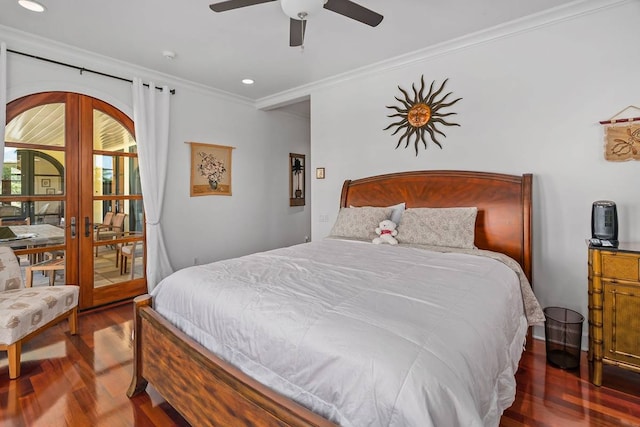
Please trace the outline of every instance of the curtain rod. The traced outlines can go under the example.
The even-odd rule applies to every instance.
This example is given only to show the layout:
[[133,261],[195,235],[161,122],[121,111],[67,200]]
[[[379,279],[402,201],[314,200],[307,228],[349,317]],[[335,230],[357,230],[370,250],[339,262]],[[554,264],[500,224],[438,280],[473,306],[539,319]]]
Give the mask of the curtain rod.
[[[133,83],[133,80],[113,75],[90,69],[46,58],[10,49],[6,49],[7,52],[16,54],[39,60],[75,69],[80,71],[80,74],[87,72],[114,79],[131,83]],[[175,94],[175,89],[168,90],[172,95]],[[162,87],[155,87],[155,89],[162,91]],[[149,87],[149,84],[144,83],[144,87]]]

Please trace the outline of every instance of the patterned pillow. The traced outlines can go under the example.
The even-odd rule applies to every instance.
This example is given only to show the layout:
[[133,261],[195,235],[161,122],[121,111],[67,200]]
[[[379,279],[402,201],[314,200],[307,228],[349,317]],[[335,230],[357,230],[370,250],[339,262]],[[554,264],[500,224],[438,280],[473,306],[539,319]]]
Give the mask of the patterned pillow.
[[350,208],[341,208],[335,223],[330,233],[331,237],[339,237],[370,241],[377,237],[375,230],[381,221],[388,219],[393,209],[388,208],[372,207],[352,207]]
[[477,207],[467,208],[417,208],[404,210],[401,223],[398,228],[397,240],[401,243],[405,243],[473,249],[474,248],[475,232],[475,224],[477,213]]

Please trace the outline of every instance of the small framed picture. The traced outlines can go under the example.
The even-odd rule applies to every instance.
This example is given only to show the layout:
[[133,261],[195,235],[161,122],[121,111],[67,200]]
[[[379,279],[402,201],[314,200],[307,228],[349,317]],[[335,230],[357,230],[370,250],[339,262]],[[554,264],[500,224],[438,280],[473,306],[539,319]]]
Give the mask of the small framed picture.
[[54,195],[55,193],[55,189],[53,188],[47,188],[46,190],[46,194],[49,195]]
[[290,184],[289,195],[290,193],[290,206],[305,206],[305,155],[301,154],[289,153],[289,160]]
[[51,185],[51,180],[48,178],[45,178],[41,179],[41,186],[44,187],[50,187]]
[[323,167],[320,167],[316,168],[316,179],[325,179],[325,168]]

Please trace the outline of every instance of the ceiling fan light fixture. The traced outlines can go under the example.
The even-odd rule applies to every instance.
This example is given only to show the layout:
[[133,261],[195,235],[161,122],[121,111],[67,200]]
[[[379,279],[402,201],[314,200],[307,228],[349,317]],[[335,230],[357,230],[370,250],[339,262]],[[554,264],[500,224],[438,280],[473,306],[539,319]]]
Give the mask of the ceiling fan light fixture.
[[301,20],[305,20],[313,16],[323,9],[323,7],[327,0],[282,0],[280,1],[283,12],[292,19]]
[[43,5],[38,2],[34,0],[18,0],[19,5],[26,9],[27,9],[34,12],[43,12],[47,9]]

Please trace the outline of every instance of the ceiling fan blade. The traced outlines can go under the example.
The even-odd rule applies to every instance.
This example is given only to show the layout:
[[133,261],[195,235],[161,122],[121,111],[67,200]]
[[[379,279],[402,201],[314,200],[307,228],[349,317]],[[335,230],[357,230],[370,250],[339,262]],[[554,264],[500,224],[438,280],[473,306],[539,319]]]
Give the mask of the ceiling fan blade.
[[297,20],[290,18],[290,47],[302,46],[304,41],[304,36],[306,29],[306,20]]
[[378,25],[382,20],[383,16],[373,11],[348,0],[328,0],[326,4],[324,4],[324,8],[371,26],[374,27]]
[[222,12],[234,9],[241,8],[258,4],[270,2],[278,0],[228,0],[222,2],[211,4],[209,5],[210,9],[216,12]]

